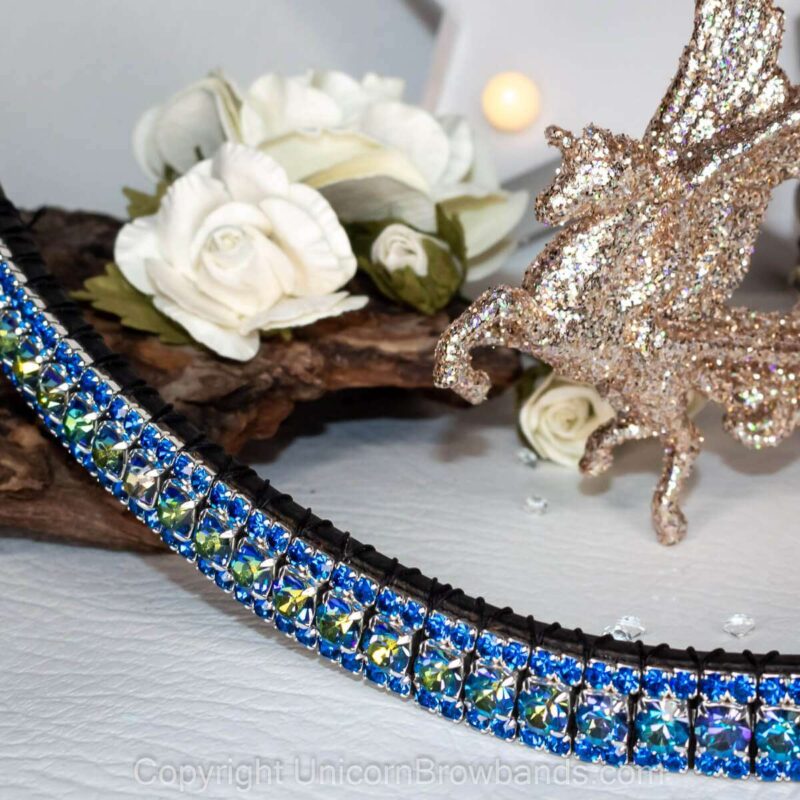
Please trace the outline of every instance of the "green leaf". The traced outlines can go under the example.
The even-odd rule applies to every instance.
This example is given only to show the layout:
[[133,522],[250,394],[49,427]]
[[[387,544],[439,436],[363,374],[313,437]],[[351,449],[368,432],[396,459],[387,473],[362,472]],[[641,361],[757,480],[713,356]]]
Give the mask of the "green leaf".
[[179,175],[173,168],[166,165],[163,178],[157,183],[154,194],[149,194],[126,186],[121,190],[128,201],[126,210],[130,219],[134,219],[144,216],[150,216],[156,213],[160,207],[161,201],[170,186]]
[[466,252],[465,233],[462,225],[459,219],[455,214],[449,215],[445,211],[442,205],[436,205],[437,232],[437,236],[447,244],[453,254],[462,264],[466,264],[467,259]]
[[456,255],[457,250],[463,252],[463,232],[457,220],[446,216],[440,208],[437,213],[439,228],[449,237],[456,249],[442,236],[438,239],[430,234],[419,231],[428,261],[427,275],[420,276],[409,267],[391,271],[371,259],[372,246],[375,240],[386,227],[392,224],[401,224],[416,231],[402,220],[389,219],[376,222],[355,223],[347,226],[347,231],[360,268],[370,277],[378,290],[392,301],[407,305],[424,314],[432,315],[448,305],[463,283],[465,275],[464,261]]
[[166,344],[178,345],[189,344],[194,340],[183,329],[155,308],[150,297],[136,290],[124,277],[116,264],[108,262],[105,273],[87,279],[82,290],[73,292],[73,299],[90,303],[93,308],[117,316],[123,325],[129,328],[154,334]]

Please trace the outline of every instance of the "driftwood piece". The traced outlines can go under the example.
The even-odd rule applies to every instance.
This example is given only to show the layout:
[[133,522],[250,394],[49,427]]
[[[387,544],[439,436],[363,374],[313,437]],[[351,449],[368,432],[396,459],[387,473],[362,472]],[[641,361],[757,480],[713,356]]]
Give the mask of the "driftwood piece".
[[[425,392],[451,403],[449,396],[432,389],[433,350],[440,333],[463,306],[429,317],[399,309],[375,296],[364,310],[298,330],[289,341],[276,337],[265,340],[257,357],[246,364],[225,361],[198,347],[164,345],[156,337],[123,329],[114,318],[86,309],[86,317],[101,331],[112,349],[126,356],[136,370],[169,401],[233,453],[250,441],[271,437],[297,404],[316,400],[331,392],[349,389],[393,388]],[[157,550],[161,544],[102,490],[37,426],[33,414],[25,410],[6,381],[0,381],[0,531],[120,549]],[[113,243],[120,221],[104,215],[47,208],[27,217],[49,268],[69,290],[78,289],[87,277],[100,273],[112,256]],[[495,353],[485,364],[496,386],[507,387],[518,374],[518,359],[508,351]]]

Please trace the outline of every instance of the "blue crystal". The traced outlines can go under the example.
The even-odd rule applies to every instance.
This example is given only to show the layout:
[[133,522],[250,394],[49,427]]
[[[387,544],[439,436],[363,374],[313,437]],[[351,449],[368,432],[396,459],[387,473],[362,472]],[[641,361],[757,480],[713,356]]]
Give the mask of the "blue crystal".
[[95,388],[93,395],[95,401],[100,407],[104,408],[110,403],[113,396],[113,392],[108,384],[104,382],[100,382]]
[[161,463],[166,466],[171,465],[176,453],[176,447],[174,443],[167,438],[163,438],[157,445],[156,456]]
[[527,649],[521,643],[511,641],[503,649],[502,657],[507,666],[511,669],[515,670],[524,668],[527,658]]
[[193,469],[191,477],[191,485],[194,492],[198,495],[204,496],[208,491],[212,481],[212,477],[208,470],[204,467],[199,465]]
[[593,745],[611,745],[625,742],[627,737],[628,725],[627,703],[626,699],[614,694],[598,691],[582,691],[576,714],[576,720],[578,731]]
[[618,668],[612,680],[615,690],[622,694],[631,694],[639,690],[639,673],[631,667],[623,666]]
[[670,683],[673,692],[678,699],[688,699],[694,697],[697,691],[698,685],[697,677],[695,673],[684,670],[678,670],[672,677]]
[[558,666],[558,672],[562,680],[569,685],[575,686],[581,682],[583,671],[582,666],[575,658],[568,656],[563,656]]
[[267,516],[261,511],[256,508],[251,514],[246,523],[246,530],[248,535],[261,539],[266,539],[269,522]]
[[695,726],[698,747],[707,751],[721,758],[726,758],[747,752],[752,733],[747,723],[747,709],[738,707],[702,703],[699,708]]
[[416,698],[418,703],[422,706],[429,709],[434,710],[438,708],[439,702],[438,698],[431,693],[424,690],[421,690],[417,692]]
[[388,676],[387,672],[371,664],[367,663],[364,668],[365,677],[370,681],[380,686],[385,686],[388,680]]
[[214,484],[209,497],[209,504],[213,507],[219,510],[225,510],[232,499],[232,491],[224,482],[218,482]]
[[380,593],[377,599],[377,610],[390,617],[395,616],[400,612],[401,605],[400,600],[396,593],[388,589],[383,589]]
[[423,626],[425,618],[425,607],[421,604],[412,600],[408,600],[402,612],[402,618],[404,623],[413,630],[417,630]]
[[533,673],[539,677],[547,677],[556,672],[558,662],[554,655],[545,650],[537,649],[531,654],[530,661],[530,666]]
[[762,781],[776,781],[782,772],[778,764],[769,759],[759,759],[756,763],[756,773]]
[[310,557],[310,548],[305,542],[300,539],[294,539],[288,549],[288,558],[299,567],[306,566]]
[[148,424],[142,432],[139,443],[142,448],[149,450],[154,450],[157,446],[160,439],[160,435],[157,430],[152,424]]
[[729,682],[729,690],[732,697],[740,703],[746,704],[755,699],[756,691],[755,680],[752,675],[738,674]]
[[545,739],[537,733],[530,729],[522,728],[520,731],[520,740],[527,746],[538,749],[544,746]]
[[429,616],[425,624],[426,632],[430,638],[440,641],[445,640],[448,636],[450,626],[446,617],[439,612],[433,611]]
[[749,763],[744,758],[732,757],[725,760],[723,767],[725,774],[729,777],[735,779],[741,779],[749,773]]
[[728,683],[727,679],[718,673],[711,673],[703,676],[700,686],[702,694],[708,699],[714,701],[720,700],[725,694],[728,687]]
[[79,387],[81,391],[89,395],[93,394],[94,390],[99,383],[99,379],[97,373],[92,369],[87,369],[83,374],[80,381]]
[[353,587],[354,595],[359,602],[366,606],[372,605],[375,602],[377,589],[374,583],[365,577],[360,577],[355,583]]
[[460,721],[463,716],[463,709],[461,705],[456,702],[442,701],[440,708],[442,716],[447,719],[454,721]]
[[701,773],[712,776],[722,769],[722,760],[711,753],[706,752],[697,756],[695,760],[695,768]]
[[794,678],[787,684],[787,690],[790,698],[795,705],[800,705],[800,678]]
[[407,678],[404,678],[389,676],[387,683],[389,690],[403,697],[406,697],[410,695],[411,689],[410,683]]
[[638,741],[655,753],[666,755],[678,749],[686,747],[690,736],[690,727],[688,719],[688,708],[686,702],[669,698],[655,699],[642,698],[639,702],[635,720]]
[[331,578],[331,585],[336,588],[344,592],[349,592],[353,590],[355,583],[356,575],[352,569],[343,564],[338,564],[333,571]]
[[677,773],[686,771],[688,767],[688,756],[678,753],[674,753],[667,756],[664,760],[664,766],[668,771]]
[[451,627],[450,638],[453,645],[460,650],[465,651],[471,649],[474,636],[471,628],[466,623],[458,622]]
[[800,712],[797,708],[783,707],[765,707],[760,710],[759,715],[755,728],[755,737],[759,753],[767,756],[774,761],[786,763],[800,759]]
[[497,667],[490,667],[477,664],[466,678],[465,684],[464,699],[468,706],[476,713],[485,718],[498,717],[509,717],[513,711],[515,695],[515,679],[513,673]]
[[637,766],[645,768],[652,768],[658,766],[661,762],[658,754],[653,751],[646,748],[638,748],[634,755],[634,762]]
[[594,688],[602,689],[611,683],[612,676],[612,672],[610,668],[607,664],[600,662],[594,662],[587,665],[584,676],[587,683]]
[[331,563],[331,559],[323,553],[319,552],[311,557],[308,564],[309,572],[313,578],[319,581],[323,581],[328,579],[330,573]]
[[785,694],[785,688],[781,679],[777,677],[768,677],[761,680],[759,684],[758,691],[759,696],[769,705],[776,705],[781,702]]
[[363,667],[363,663],[357,654],[349,653],[343,653],[341,657],[341,666],[351,672],[356,673],[360,673]]
[[234,522],[238,525],[244,524],[250,509],[249,504],[245,498],[239,495],[238,495],[228,504],[228,514]]
[[186,453],[182,453],[177,456],[174,462],[172,469],[172,475],[190,484],[194,468],[194,460]]
[[501,657],[502,647],[500,640],[492,634],[484,632],[477,640],[476,651],[481,658],[492,660],[496,660]]
[[277,523],[273,523],[267,531],[267,542],[270,548],[273,553],[282,553],[286,551],[290,538],[289,532],[281,525]]

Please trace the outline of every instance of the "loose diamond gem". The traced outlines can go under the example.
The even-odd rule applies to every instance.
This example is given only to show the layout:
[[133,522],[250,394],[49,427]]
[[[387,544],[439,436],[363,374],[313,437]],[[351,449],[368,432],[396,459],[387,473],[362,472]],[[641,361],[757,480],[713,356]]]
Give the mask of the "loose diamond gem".
[[478,666],[466,677],[464,698],[470,709],[478,713],[481,717],[490,718],[498,716],[507,717],[511,715],[514,706],[515,684],[516,680],[513,674],[498,668],[482,666]]
[[548,503],[547,499],[536,495],[532,495],[525,499],[525,510],[532,514],[539,515],[545,514],[548,508]]
[[742,613],[735,613],[726,620],[723,626],[723,630],[730,635],[739,638],[745,637],[755,629],[756,623],[752,616]]
[[261,547],[258,543],[249,538],[241,541],[229,566],[229,570],[233,576],[237,585],[252,592],[253,594],[262,598],[266,597],[272,584],[274,573],[274,561]]
[[528,447],[522,447],[517,452],[517,459],[526,466],[533,467],[537,466],[539,459],[536,453]]
[[196,503],[194,499],[174,482],[169,482],[159,495],[157,506],[158,520],[165,530],[178,537],[187,537],[191,534],[194,523],[194,514]]
[[92,443],[92,459],[99,470],[112,480],[120,480],[125,468],[128,445],[122,426],[117,423],[107,422],[100,425]]
[[93,401],[80,394],[71,398],[66,409],[63,425],[65,438],[72,447],[83,452],[89,451],[94,433],[95,425],[101,414]]
[[136,450],[130,455],[123,481],[123,490],[126,495],[143,509],[153,509],[158,485],[159,471],[151,460],[140,450]]
[[316,628],[321,638],[330,644],[346,650],[352,650],[357,646],[360,636],[363,613],[361,608],[354,608],[340,597],[330,592],[328,596],[318,609],[316,617]]
[[225,567],[229,562],[233,547],[234,532],[212,511],[204,510],[201,516],[194,534],[195,550],[198,556],[209,560],[218,566]]
[[766,755],[772,760],[785,763],[800,760],[800,709],[789,707],[764,707],[759,712],[755,730],[756,741],[760,754]]
[[615,640],[632,642],[638,639],[646,632],[646,628],[639,617],[632,615],[622,615],[614,624],[609,626],[604,629],[604,634],[610,634]]
[[668,754],[687,745],[690,733],[688,718],[688,707],[686,701],[680,701],[669,698],[656,699],[640,699],[635,722],[639,742],[652,751],[661,754]]
[[415,662],[414,670],[417,683],[424,690],[440,697],[453,699],[458,697],[463,680],[462,673],[463,661],[461,657],[453,653],[446,647],[435,645],[430,642],[425,642]]
[[562,734],[566,731],[569,715],[570,693],[568,687],[548,682],[529,679],[523,687],[519,697],[519,720],[544,738],[556,734]]
[[42,369],[39,379],[37,393],[37,403],[45,414],[50,418],[61,421],[65,411],[70,384],[66,367],[59,364],[48,364]]

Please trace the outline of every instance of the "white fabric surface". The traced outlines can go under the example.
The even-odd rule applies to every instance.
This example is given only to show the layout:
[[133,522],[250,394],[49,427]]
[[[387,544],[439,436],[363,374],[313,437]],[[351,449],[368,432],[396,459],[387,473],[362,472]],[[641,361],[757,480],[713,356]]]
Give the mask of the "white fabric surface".
[[[691,776],[641,778],[652,785],[638,787],[639,772],[595,768],[566,762],[457,727],[362,684],[285,639],[223,595],[177,556],[147,557],[0,538],[0,798],[230,797],[790,797],[796,788]],[[420,404],[381,407],[383,416],[328,424],[289,443],[275,443],[260,456],[275,462],[262,468],[277,484],[349,528],[362,539],[471,591],[541,617],[599,632],[621,613],[636,613],[646,622],[650,642],[800,651],[792,564],[799,563],[796,487],[800,478],[800,444],[796,438],[776,451],[749,453],[722,435],[713,413],[704,414],[708,443],[686,506],[691,525],[689,539],[671,550],[659,547],[649,527],[649,496],[656,476],[657,449],[650,445],[627,446],[607,482],[584,483],[575,474],[541,463],[536,469],[515,458],[518,447],[510,397],[471,411]],[[723,620],[734,611],[747,611],[758,621],[757,631],[739,643],[721,631]],[[523,511],[524,497],[533,492],[550,500],[550,509],[542,518]],[[351,771],[309,781],[313,760]],[[443,778],[432,783],[429,761],[419,762],[419,773],[409,786],[407,769],[420,759],[430,759]],[[369,786],[377,768],[388,771],[390,780]],[[473,781],[462,770],[484,770],[489,779]],[[200,767],[212,776],[204,788]]]

